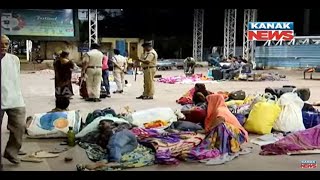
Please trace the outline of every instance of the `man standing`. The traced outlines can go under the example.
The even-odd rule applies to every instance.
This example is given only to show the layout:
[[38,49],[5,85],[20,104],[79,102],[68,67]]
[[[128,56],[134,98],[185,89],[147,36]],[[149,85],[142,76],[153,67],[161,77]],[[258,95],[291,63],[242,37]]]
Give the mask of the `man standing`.
[[107,94],[106,96],[110,98],[111,97],[110,94],[110,90],[109,75],[109,69],[108,62],[109,60],[107,55],[104,55],[102,65],[102,75],[103,81],[102,83],[105,89]]
[[190,57],[189,57],[185,59],[184,62],[184,71],[186,75],[193,75],[194,73],[195,68],[196,64],[196,62],[194,58]]
[[147,100],[149,99],[153,99],[154,93],[154,76],[156,72],[156,67],[158,56],[157,52],[152,48],[152,43],[150,42],[146,42],[143,44],[142,45],[144,49],[144,52],[142,56],[138,61],[142,62],[141,63],[141,67],[143,68],[144,80],[144,91],[142,95],[136,98],[139,99]]
[[87,89],[89,98],[86,99],[86,101],[100,102],[100,96],[102,77],[102,67],[103,53],[99,50],[97,50],[101,47],[99,45],[95,43],[91,45],[91,50],[84,55],[83,62],[82,74],[85,74],[86,82]]
[[[8,117],[8,129],[10,133],[9,139],[7,143],[4,154],[4,158],[8,159],[11,163],[15,164],[19,164],[18,153],[21,148],[23,135],[25,131],[25,114],[26,116],[25,103],[22,94],[20,84],[20,61],[18,57],[12,54],[8,53],[9,46],[10,40],[6,35],[1,35],[1,49],[0,53],[1,65],[1,99],[0,122],[0,128],[5,112]],[[1,166],[2,166],[1,160],[0,162]]]
[[112,61],[114,64],[113,76],[117,86],[117,90],[112,93],[123,93],[123,89],[125,85],[124,73],[126,72],[127,68],[127,58],[121,55],[120,56],[120,52],[118,49],[114,49],[114,56],[112,59]]

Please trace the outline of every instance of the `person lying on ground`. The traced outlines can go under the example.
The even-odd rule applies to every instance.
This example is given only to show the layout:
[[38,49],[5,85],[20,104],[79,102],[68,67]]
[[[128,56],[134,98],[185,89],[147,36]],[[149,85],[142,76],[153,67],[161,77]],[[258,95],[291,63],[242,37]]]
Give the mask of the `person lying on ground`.
[[104,148],[108,150],[108,153],[106,159],[110,162],[120,163],[122,155],[126,153],[128,153],[132,151],[138,147],[138,142],[136,136],[126,127],[131,128],[131,126],[122,124],[118,124],[118,125],[112,121],[106,120],[102,120],[99,124],[99,136],[97,144]]

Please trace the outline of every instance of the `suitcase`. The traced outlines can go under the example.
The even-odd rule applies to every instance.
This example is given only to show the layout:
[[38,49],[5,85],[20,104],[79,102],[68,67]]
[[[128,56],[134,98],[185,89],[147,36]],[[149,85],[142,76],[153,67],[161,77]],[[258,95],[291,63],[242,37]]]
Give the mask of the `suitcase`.
[[219,80],[223,79],[223,72],[219,69],[216,69],[212,70],[212,76],[214,80]]

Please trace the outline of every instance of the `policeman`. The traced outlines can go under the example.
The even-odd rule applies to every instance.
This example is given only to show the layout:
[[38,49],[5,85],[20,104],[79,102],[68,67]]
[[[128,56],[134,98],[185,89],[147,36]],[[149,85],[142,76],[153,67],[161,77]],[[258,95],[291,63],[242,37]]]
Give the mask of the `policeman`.
[[154,93],[154,76],[156,72],[156,67],[158,56],[157,52],[153,49],[152,44],[152,42],[148,41],[141,45],[144,49],[144,53],[143,53],[141,58],[137,61],[141,62],[141,66],[143,70],[144,78],[144,91],[142,95],[136,98],[146,100],[153,99]]

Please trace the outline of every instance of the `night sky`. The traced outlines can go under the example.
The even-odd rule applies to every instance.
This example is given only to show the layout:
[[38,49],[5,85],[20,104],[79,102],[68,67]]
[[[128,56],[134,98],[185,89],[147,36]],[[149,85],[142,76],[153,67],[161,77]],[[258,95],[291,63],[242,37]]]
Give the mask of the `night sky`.
[[[155,40],[156,48],[162,51],[163,56],[173,56],[173,53],[182,48],[183,50],[183,56],[188,56],[192,54],[193,24],[193,9],[145,9],[124,9],[122,17],[108,18],[105,20],[99,22],[99,36],[120,37],[137,37]],[[205,9],[204,30],[204,47],[209,48],[213,46],[223,46],[223,40],[224,14],[224,9],[214,9]],[[276,21],[281,21],[294,22],[296,35],[301,36],[303,31],[304,11],[303,9],[283,9],[258,9],[258,21],[262,22],[267,21],[271,22]],[[320,15],[320,9],[311,9],[310,14],[310,35],[320,35],[320,25],[319,21]],[[243,9],[238,9],[237,28],[237,45],[242,45],[243,29]]]

